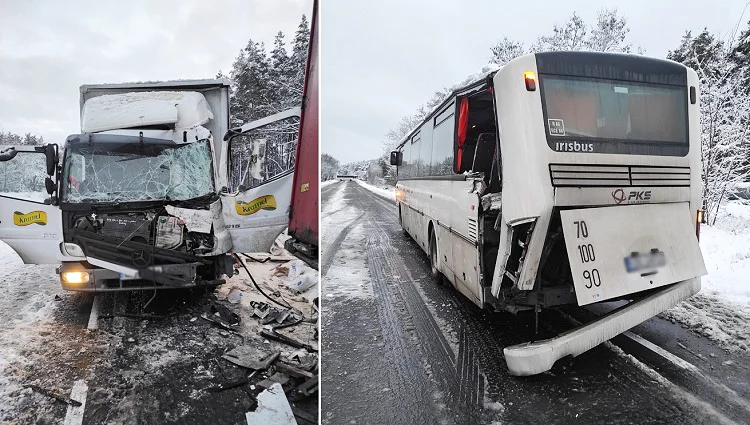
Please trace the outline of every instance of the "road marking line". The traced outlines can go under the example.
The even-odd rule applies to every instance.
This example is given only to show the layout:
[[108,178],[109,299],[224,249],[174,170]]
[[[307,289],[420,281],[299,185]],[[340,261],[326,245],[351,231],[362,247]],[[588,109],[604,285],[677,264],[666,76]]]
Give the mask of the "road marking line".
[[83,380],[76,380],[71,391],[70,398],[74,400],[78,401],[82,404],[79,406],[68,405],[66,415],[64,421],[64,425],[82,425],[88,388],[86,384]]
[[622,335],[647,348],[679,367],[685,370],[698,371],[697,367],[687,361],[656,345],[642,337],[630,331],[622,332]]
[[100,304],[100,295],[98,295],[94,298],[92,306],[89,320],[87,328],[89,330],[98,330],[98,320]]

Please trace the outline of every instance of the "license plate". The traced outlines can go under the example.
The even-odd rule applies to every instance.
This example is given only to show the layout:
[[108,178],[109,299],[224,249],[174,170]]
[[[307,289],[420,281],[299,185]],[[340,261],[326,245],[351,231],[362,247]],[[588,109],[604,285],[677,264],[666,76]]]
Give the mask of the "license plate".
[[583,305],[623,296],[705,275],[706,271],[695,232],[695,227],[687,203],[670,203],[666,204],[650,204],[565,210],[561,211],[562,226],[578,304]]
[[637,252],[631,253],[630,257],[625,257],[624,261],[626,269],[628,273],[638,273],[643,272],[642,275],[656,274],[659,268],[666,266],[666,258],[665,254],[657,249],[653,249],[648,254],[642,254]]

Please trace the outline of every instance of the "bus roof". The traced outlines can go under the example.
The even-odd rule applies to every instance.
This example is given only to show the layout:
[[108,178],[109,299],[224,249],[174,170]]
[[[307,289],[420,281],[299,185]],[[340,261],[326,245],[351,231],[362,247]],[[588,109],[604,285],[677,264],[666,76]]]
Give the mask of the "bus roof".
[[[647,81],[665,84],[676,84],[685,83],[684,74],[687,67],[680,63],[670,60],[631,54],[585,51],[556,51],[552,52],[545,52],[531,53],[515,58],[510,62],[532,55],[537,59],[538,73],[571,74],[571,69],[584,65],[599,62],[606,57],[609,62],[614,62],[615,68],[630,76],[647,72],[663,75],[658,81]],[[394,149],[400,149],[421,127],[446,106],[458,95],[477,90],[482,89],[485,84],[489,85],[491,80],[502,67],[497,67],[493,69],[487,69],[468,77],[461,83],[455,86],[445,100],[431,110],[420,123],[404,135]],[[593,67],[601,78],[611,77],[611,67],[603,67]]]

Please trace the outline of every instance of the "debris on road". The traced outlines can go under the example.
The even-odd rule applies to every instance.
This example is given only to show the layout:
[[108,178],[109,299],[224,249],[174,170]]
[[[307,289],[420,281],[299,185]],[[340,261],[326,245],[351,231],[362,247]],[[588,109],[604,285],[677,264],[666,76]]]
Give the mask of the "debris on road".
[[257,384],[261,387],[267,389],[276,384],[285,385],[291,379],[286,374],[277,372]]
[[269,368],[279,357],[281,353],[277,351],[269,353],[254,347],[242,345],[229,351],[222,356],[222,358],[236,365],[250,369],[257,370],[264,370]]
[[280,384],[274,383],[271,387],[260,393],[257,398],[258,405],[255,411],[246,413],[246,417],[247,425],[264,425],[268,424],[283,425],[297,425],[296,421],[290,405]]
[[226,307],[215,302],[212,302],[207,309],[208,311],[203,313],[200,317],[204,319],[226,329],[234,331],[240,322],[240,316],[230,310]]
[[278,333],[273,330],[269,331],[265,330],[260,331],[260,335],[268,339],[269,339],[284,343],[293,347],[298,348],[303,348],[310,352],[317,352],[317,349],[312,346],[312,345],[304,343],[295,339],[282,334]]
[[81,402],[74,400],[69,397],[64,395],[57,391],[43,388],[37,385],[29,384],[27,387],[41,394],[45,395],[63,403],[76,407],[81,406]]

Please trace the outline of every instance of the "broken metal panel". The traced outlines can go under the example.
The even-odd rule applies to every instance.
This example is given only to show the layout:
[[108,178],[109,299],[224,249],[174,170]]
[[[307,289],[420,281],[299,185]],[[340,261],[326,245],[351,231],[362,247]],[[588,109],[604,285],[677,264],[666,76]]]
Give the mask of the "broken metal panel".
[[233,241],[232,236],[226,226],[223,214],[222,213],[222,200],[216,200],[210,205],[209,210],[211,217],[211,225],[213,226],[214,238],[214,243],[213,250],[207,253],[197,255],[202,256],[213,256],[229,252],[233,247]]
[[213,215],[211,210],[200,209],[190,209],[177,207],[169,205],[165,207],[165,208],[168,213],[183,220],[188,231],[204,233],[210,233],[213,220]]

